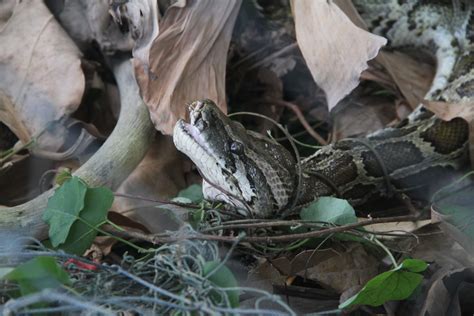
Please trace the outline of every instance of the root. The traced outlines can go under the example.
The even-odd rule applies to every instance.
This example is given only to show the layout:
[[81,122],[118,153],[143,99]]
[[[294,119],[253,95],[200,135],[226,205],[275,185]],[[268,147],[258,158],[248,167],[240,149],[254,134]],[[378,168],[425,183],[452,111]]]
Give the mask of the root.
[[[129,175],[143,158],[153,138],[155,131],[149,116],[148,109],[141,99],[130,61],[126,60],[116,64],[113,68],[120,92],[121,104],[121,110],[118,122],[111,135],[96,153],[74,173],[91,186],[106,186],[114,190]],[[46,207],[48,199],[53,193],[53,188],[30,201],[18,206],[0,208],[0,231],[17,235],[30,236],[40,239],[47,237],[47,226],[42,219],[42,214]]]

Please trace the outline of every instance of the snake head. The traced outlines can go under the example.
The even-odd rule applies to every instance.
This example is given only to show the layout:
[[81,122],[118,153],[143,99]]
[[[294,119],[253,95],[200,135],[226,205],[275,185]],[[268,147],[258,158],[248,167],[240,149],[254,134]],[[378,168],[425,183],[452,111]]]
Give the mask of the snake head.
[[290,153],[283,147],[276,142],[257,133],[247,130],[239,123],[230,119],[210,100],[196,101],[190,105],[190,123],[180,120],[176,124],[174,129],[173,138],[176,148],[188,156],[195,164],[203,177],[203,192],[206,199],[225,202],[235,205],[243,214],[261,218],[271,217],[275,212],[285,207],[291,200],[296,177],[295,172],[295,163]]

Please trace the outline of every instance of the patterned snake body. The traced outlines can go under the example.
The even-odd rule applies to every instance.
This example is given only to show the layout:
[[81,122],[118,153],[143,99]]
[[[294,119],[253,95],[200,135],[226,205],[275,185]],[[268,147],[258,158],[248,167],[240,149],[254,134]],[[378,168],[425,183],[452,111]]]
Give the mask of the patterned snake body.
[[[232,204],[256,217],[270,217],[292,205],[300,205],[310,202],[319,196],[338,195],[349,200],[355,205],[363,203],[374,196],[389,195],[395,190],[408,190],[418,188],[444,176],[450,171],[459,169],[468,163],[467,141],[469,130],[467,123],[459,117],[448,122],[439,120],[421,106],[405,121],[396,128],[387,128],[370,135],[363,139],[347,139],[325,147],[303,160],[299,166],[287,150],[271,139],[247,130],[240,124],[229,119],[209,100],[194,102],[191,106],[191,122],[178,121],[174,130],[174,141],[177,148],[193,160],[205,179],[203,189],[207,199],[223,201]],[[438,63],[435,77],[426,98],[432,100],[459,103],[474,101],[474,20],[472,6],[460,1],[453,7],[439,1],[407,0],[357,0],[353,2],[373,32],[386,36],[392,48],[408,46],[426,48],[435,54]]]

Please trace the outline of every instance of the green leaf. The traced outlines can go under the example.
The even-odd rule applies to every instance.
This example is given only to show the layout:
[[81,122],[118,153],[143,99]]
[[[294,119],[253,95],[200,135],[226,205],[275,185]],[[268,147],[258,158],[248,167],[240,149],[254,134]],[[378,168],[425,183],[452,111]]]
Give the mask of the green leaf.
[[199,210],[192,211],[191,210],[190,215],[188,220],[192,227],[196,229],[199,225],[201,223],[204,221],[205,211],[204,209],[197,209]]
[[197,203],[201,202],[204,198],[202,191],[202,187],[201,185],[193,184],[187,188],[183,190],[182,190],[178,193],[178,197],[182,198],[186,198],[190,200],[193,203]]
[[20,288],[20,291],[22,296],[37,292],[47,288],[56,288],[62,285],[70,285],[71,283],[68,275],[56,262],[54,258],[45,256],[39,256],[17,267],[12,271],[5,275],[3,279],[17,282]]
[[309,206],[302,209],[300,215],[301,219],[315,221],[326,222],[339,225],[343,225],[357,222],[357,218],[354,210],[350,204],[345,200],[332,197],[322,197],[317,200],[311,203]]
[[57,189],[52,197],[49,198],[47,206],[42,218],[46,222],[49,224],[49,235],[52,245],[55,247],[65,242],[71,227],[76,220],[80,212],[84,206],[84,199],[87,191],[87,187],[78,177],[73,177],[65,182],[62,186]]
[[[233,274],[226,266],[223,265],[207,279],[219,287],[224,288],[237,287],[238,285],[237,281]],[[237,307],[239,304],[239,291],[235,290],[230,290],[225,292],[232,307]],[[210,261],[203,264],[203,275],[206,276],[216,268],[221,262],[215,261]],[[221,297],[216,293],[211,293],[211,297],[214,301],[217,304],[221,303]]]
[[422,260],[414,259],[405,259],[401,264],[398,269],[403,269],[408,270],[408,271],[417,273],[422,272],[426,270],[428,266],[426,262]]
[[108,188],[102,187],[96,188],[89,188],[86,193],[84,201],[84,207],[79,215],[79,219],[72,226],[69,231],[66,241],[59,247],[69,253],[81,255],[89,248],[97,234],[98,233],[97,228],[101,226],[106,220],[108,211],[112,205],[114,197],[112,192]]
[[423,276],[417,272],[422,272],[427,268],[427,264],[421,260],[411,259],[404,260],[400,266],[395,269],[387,271],[378,275],[369,281],[367,283],[358,293],[339,305],[340,310],[354,305],[362,305],[379,306],[388,301],[395,300],[402,300],[408,298],[419,285],[422,282]]

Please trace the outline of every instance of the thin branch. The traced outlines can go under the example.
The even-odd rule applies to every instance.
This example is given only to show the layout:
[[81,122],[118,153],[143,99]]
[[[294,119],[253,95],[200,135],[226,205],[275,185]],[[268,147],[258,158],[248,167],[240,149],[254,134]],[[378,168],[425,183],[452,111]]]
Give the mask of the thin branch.
[[322,145],[327,145],[328,143],[323,137],[316,132],[308,122],[301,111],[298,106],[292,103],[283,100],[273,99],[264,99],[264,102],[286,107],[293,111],[302,125],[309,134]]
[[[135,232],[125,232],[116,230],[108,227],[103,229],[109,232],[124,237],[134,238],[146,241],[154,244],[174,242],[184,239],[199,240],[208,240],[232,243],[239,240],[242,242],[263,242],[267,243],[274,242],[287,242],[301,239],[322,237],[328,234],[340,233],[362,227],[374,224],[409,221],[416,221],[419,216],[411,215],[406,215],[404,216],[400,216],[381,218],[370,219],[355,223],[339,226],[303,233],[290,234],[275,236],[247,236],[243,237],[221,236],[198,233],[189,235],[181,235],[178,237],[165,236],[164,234],[156,235],[146,234]],[[261,223],[260,227],[268,226],[272,226],[270,222]],[[282,220],[277,223],[282,223]]]
[[156,203],[161,205],[165,205],[169,204],[170,205],[174,205],[186,208],[200,209],[201,208],[199,205],[193,204],[183,203],[171,201],[154,199],[141,196],[122,193],[114,193],[114,196],[123,198],[132,199],[150,202]]

